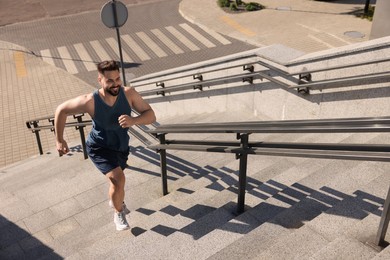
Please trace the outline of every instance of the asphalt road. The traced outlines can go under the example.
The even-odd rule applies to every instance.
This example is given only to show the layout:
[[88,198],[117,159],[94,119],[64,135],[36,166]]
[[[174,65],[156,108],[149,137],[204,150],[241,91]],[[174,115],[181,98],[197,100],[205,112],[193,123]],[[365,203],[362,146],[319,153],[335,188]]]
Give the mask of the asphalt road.
[[[71,73],[92,85],[96,84],[96,72],[93,68],[92,64],[109,57],[119,61],[116,30],[105,27],[100,18],[101,7],[108,1],[66,0],[58,1],[46,0],[14,1],[0,0],[7,8],[0,8],[0,40],[11,42],[26,48],[33,54],[58,67]],[[209,33],[185,20],[178,12],[179,0],[122,0],[128,9],[128,21],[120,29],[126,79],[128,80],[151,73],[215,58],[230,54],[255,48],[256,47],[225,36],[226,41],[222,42]],[[124,41],[125,37],[128,41]]]
[[[59,1],[47,0],[0,0],[0,26],[23,22],[34,21],[34,20],[51,18],[80,13],[100,10],[101,8],[108,0],[63,0]],[[126,5],[136,5],[167,1],[168,0],[119,0]]]

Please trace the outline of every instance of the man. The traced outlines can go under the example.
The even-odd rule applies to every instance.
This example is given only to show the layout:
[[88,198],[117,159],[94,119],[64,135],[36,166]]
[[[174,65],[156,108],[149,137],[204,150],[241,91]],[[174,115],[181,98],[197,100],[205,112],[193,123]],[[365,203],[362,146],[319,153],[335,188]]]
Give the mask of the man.
[[[137,91],[132,87],[122,87],[118,64],[114,60],[101,62],[97,65],[98,73],[98,81],[101,88],[92,93],[84,95],[68,100],[57,107],[55,114],[56,147],[60,155],[68,153],[69,149],[66,141],[64,140],[63,135],[67,116],[72,114],[83,113],[88,113],[91,117],[93,122],[93,126],[86,142],[87,152],[91,160],[95,165],[107,178],[109,182],[109,190],[110,206],[115,209],[114,220],[117,230],[124,230],[129,228],[125,215],[128,211],[124,202],[124,196],[125,176],[123,171],[126,167],[129,153],[129,137],[127,133],[129,127],[135,125],[152,123],[156,120],[154,112],[148,103],[144,101]],[[132,108],[141,114],[137,117],[131,116]]]

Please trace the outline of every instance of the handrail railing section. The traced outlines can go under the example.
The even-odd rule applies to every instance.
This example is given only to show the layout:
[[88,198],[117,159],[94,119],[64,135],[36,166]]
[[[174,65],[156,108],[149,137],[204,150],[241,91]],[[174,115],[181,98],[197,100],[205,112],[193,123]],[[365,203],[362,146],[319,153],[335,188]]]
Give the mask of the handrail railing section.
[[[163,194],[168,194],[166,157],[166,150],[170,149],[175,150],[227,153],[234,153],[239,161],[239,174],[237,212],[240,213],[244,212],[247,170],[247,155],[287,156],[292,157],[317,158],[372,161],[390,162],[390,144],[326,143],[267,142],[256,140],[249,140],[251,135],[257,133],[326,133],[330,134],[339,133],[357,133],[390,132],[390,117],[363,117],[361,118],[321,119],[313,120],[300,120],[244,122],[211,123],[189,124],[179,124],[161,125],[146,132],[156,135],[160,142],[156,145],[149,145],[148,147],[157,151],[160,155],[160,159]],[[390,188],[386,199],[375,243],[379,245],[383,245],[390,218]],[[194,134],[235,134],[238,141],[230,141],[210,140],[194,140]],[[177,139],[168,139],[167,135],[174,134],[191,134],[191,138],[187,140]]]
[[[30,130],[35,134],[39,152],[40,156],[43,154],[43,150],[40,135],[40,130],[49,130],[53,133],[55,131],[54,122],[54,116],[48,116],[46,117],[39,118],[28,120],[26,122],[26,127]],[[86,150],[86,142],[84,128],[92,125],[92,120],[84,120],[83,118],[84,114],[84,113],[71,115],[76,121],[66,122],[65,127],[75,127],[76,130],[79,130],[80,137],[84,158],[87,159],[88,157]],[[147,133],[148,127],[143,125],[136,125],[138,131],[133,127],[129,127],[129,133],[141,142],[146,146],[151,145],[158,140],[151,134]],[[160,125],[157,123],[153,123],[152,126],[157,127]],[[132,112],[137,115],[139,115],[139,113],[133,110]]]

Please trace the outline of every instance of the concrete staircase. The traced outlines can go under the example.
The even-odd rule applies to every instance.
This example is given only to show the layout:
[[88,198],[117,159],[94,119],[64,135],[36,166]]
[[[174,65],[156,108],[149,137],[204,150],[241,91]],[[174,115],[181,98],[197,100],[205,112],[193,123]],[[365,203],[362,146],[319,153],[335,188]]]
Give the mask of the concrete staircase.
[[[158,154],[145,148],[136,140],[131,140],[132,153],[126,171],[126,202],[131,212],[128,217],[132,230],[119,232],[114,229],[112,209],[108,206],[107,181],[83,155],[78,142],[71,142],[72,152],[60,159],[54,149],[41,156],[36,156],[1,169],[0,178],[0,259],[263,259],[390,259],[390,247],[382,249],[373,245],[379,223],[383,203],[390,183],[388,175],[390,164],[376,162],[347,161],[261,156],[249,156],[246,212],[236,215],[238,162],[233,155],[180,151],[168,151],[169,195],[162,196]],[[320,118],[388,115],[388,82],[379,84],[381,93],[372,93],[364,99],[366,91],[356,91],[350,96],[346,93],[321,93],[309,96],[302,96],[266,82],[251,86],[241,84],[238,89],[218,89],[213,92],[186,93],[178,97],[159,97],[150,99],[161,123],[217,122],[279,119]],[[253,134],[253,138],[266,141],[389,143],[387,134],[334,134],[330,135],[312,134]],[[215,139],[215,135],[201,135],[205,139]]]
[[[387,259],[390,254],[388,247],[381,251],[372,245],[378,226],[383,203],[389,184],[388,175],[389,165],[384,163],[258,156],[249,156],[246,211],[238,216],[235,212],[237,196],[238,164],[233,155],[177,151],[168,153],[169,195],[162,196],[157,153],[141,147],[137,140],[131,140],[132,152],[126,172],[126,201],[131,212],[128,216],[131,231],[116,232],[112,219],[112,211],[108,205],[106,179],[100,175],[89,160],[84,161],[77,142],[71,155],[59,158],[54,151],[42,156],[34,157],[2,169],[0,177],[0,259],[228,259]],[[331,138],[326,136],[302,135],[288,135],[289,140],[307,141],[313,139],[324,142]],[[361,134],[331,136],[332,141],[341,142],[365,140]],[[264,135],[265,140],[278,140],[280,135]],[[375,134],[370,141],[382,140],[386,136]]]

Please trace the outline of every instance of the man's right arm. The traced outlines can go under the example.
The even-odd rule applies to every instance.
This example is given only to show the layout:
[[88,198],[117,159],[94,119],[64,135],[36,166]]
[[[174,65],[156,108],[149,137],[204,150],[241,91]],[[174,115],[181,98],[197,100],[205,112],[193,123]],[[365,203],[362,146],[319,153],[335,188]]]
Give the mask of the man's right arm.
[[92,99],[92,95],[83,95],[70,100],[66,101],[58,106],[55,112],[55,117],[54,122],[55,124],[56,146],[57,149],[61,156],[62,155],[68,153],[69,149],[67,144],[63,137],[64,130],[66,121],[68,115],[82,113],[88,113],[93,117],[93,112],[91,104]]

